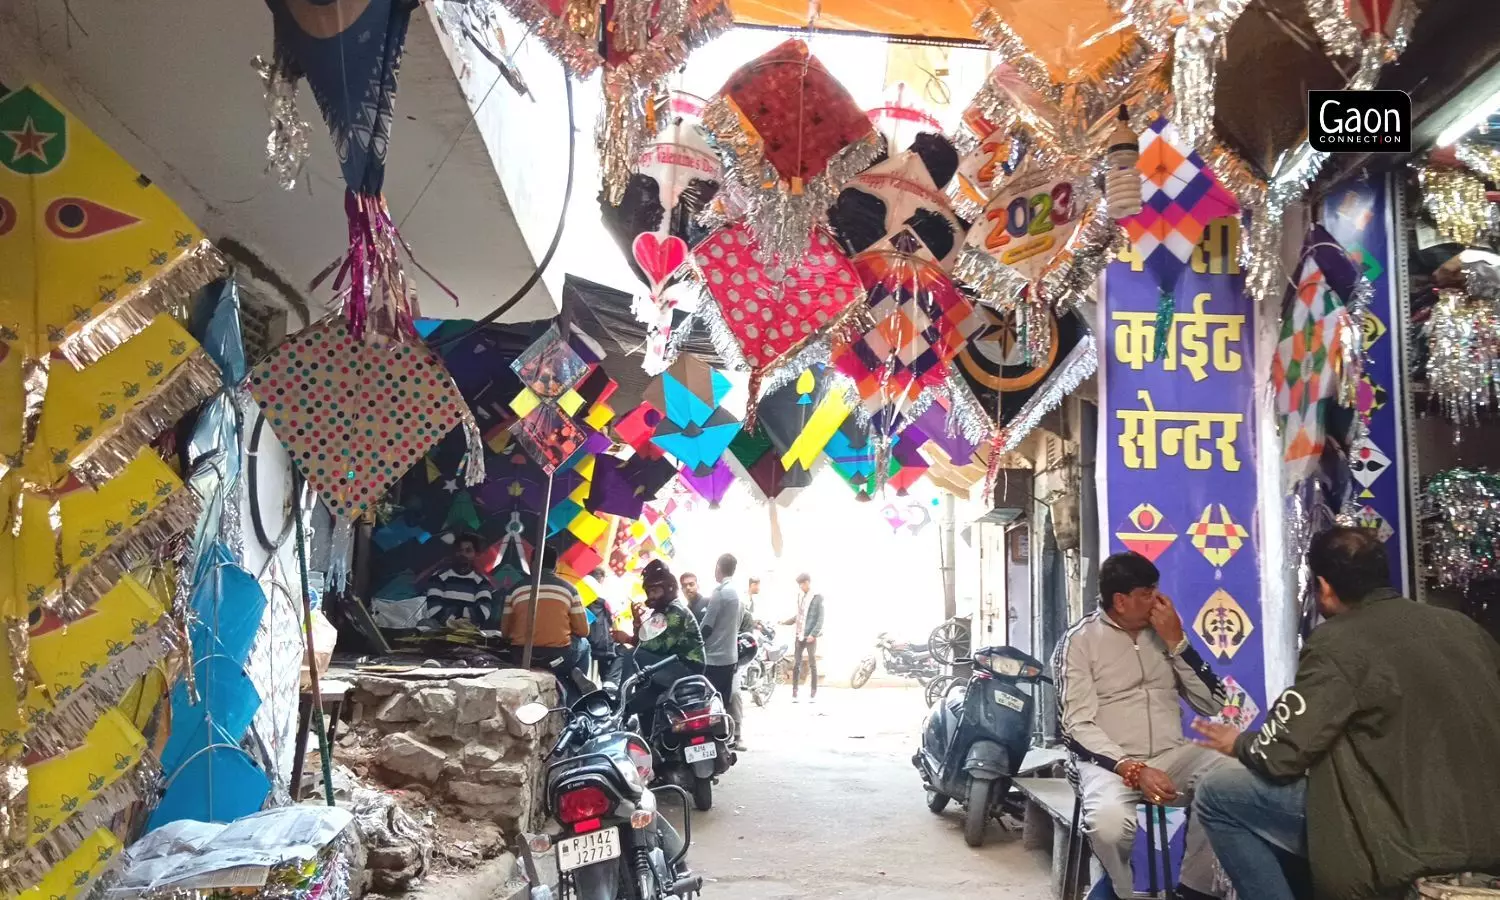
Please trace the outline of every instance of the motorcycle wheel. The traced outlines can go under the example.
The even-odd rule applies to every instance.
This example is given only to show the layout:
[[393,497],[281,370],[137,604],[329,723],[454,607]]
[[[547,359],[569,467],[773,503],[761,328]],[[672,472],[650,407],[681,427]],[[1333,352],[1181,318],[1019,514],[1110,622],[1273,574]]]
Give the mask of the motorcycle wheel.
[[931,680],[925,688],[925,699],[927,704],[930,708],[940,702],[956,679],[950,674]]
[[873,657],[869,657],[861,662],[851,677],[850,686],[854,689],[862,688],[868,682],[875,672],[876,666],[876,661]]
[[927,792],[927,807],[934,814],[942,814],[950,802],[951,798],[928,787]]
[[712,779],[698,779],[693,783],[692,792],[695,809],[699,811],[707,811],[711,809],[713,801],[713,794]]
[[991,795],[995,782],[991,780],[971,779],[968,786],[968,791],[964,832],[965,842],[971,847],[978,847],[982,845],[988,820]]
[[914,676],[920,686],[927,688],[934,680],[932,675],[924,673],[914,674]]
[[761,708],[766,707],[776,688],[778,672],[773,668],[772,672],[763,676],[751,693],[752,699],[756,706]]

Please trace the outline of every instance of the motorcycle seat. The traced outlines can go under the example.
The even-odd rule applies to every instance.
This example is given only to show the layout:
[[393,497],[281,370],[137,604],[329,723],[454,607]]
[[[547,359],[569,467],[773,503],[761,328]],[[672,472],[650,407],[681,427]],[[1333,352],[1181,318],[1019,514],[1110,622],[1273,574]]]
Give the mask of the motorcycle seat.
[[704,675],[690,675],[677,680],[673,685],[658,698],[658,705],[669,704],[684,707],[707,704],[715,694],[715,689]]

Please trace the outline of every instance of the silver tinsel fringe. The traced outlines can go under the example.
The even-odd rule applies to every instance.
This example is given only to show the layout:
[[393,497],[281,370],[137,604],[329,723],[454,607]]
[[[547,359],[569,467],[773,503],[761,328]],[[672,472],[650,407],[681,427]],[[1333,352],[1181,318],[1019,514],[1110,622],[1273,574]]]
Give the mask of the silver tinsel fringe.
[[985,410],[961,375],[955,372],[951,374],[943,386],[947,401],[946,429],[948,434],[961,436],[970,443],[979,446],[993,439],[997,426],[993,418]]
[[274,174],[278,183],[285,190],[292,190],[305,165],[309,152],[309,125],[300,115],[296,101],[300,79],[287,72],[285,68],[257,54],[250,62],[262,81],[266,109],[270,119],[270,127],[266,139],[267,171]]
[[56,698],[56,705],[45,721],[29,730],[24,737],[29,752],[51,755],[73,748],[83,740],[105,711],[114,707],[147,670],[177,646],[173,623],[164,616],[137,637],[133,642],[110,657],[107,665],[90,677],[77,689]]
[[1475,424],[1483,414],[1500,407],[1500,301],[1474,299],[1459,290],[1439,291],[1439,298],[1424,329],[1428,345],[1427,378],[1429,387],[1445,416],[1459,425]]
[[1178,30],[1175,41],[1175,58],[1172,70],[1172,83],[1176,106],[1173,121],[1190,146],[1200,147],[1212,139],[1215,104],[1214,95],[1218,63],[1222,59],[1230,28],[1250,4],[1250,0],[1209,0],[1191,5],[1186,23]]
[[493,0],[494,4],[503,7],[541,41],[544,47],[562,64],[569,74],[580,80],[586,79],[604,63],[590,41],[573,32],[562,18],[555,17],[536,0]]
[[1425,560],[1429,572],[1442,585],[1466,591],[1474,580],[1500,574],[1500,476],[1492,471],[1455,468],[1436,473],[1429,481],[1421,501],[1424,518],[1430,520]]
[[952,271],[952,277],[973,291],[978,301],[997,310],[1008,311],[1016,307],[1029,284],[1026,278],[1014,269],[1001,263],[996,257],[978,247],[966,245],[960,252]]
[[113,818],[139,799],[155,797],[162,783],[160,764],[145,754],[132,769],[98,794],[85,806],[51,831],[37,843],[7,861],[4,867],[0,867],[0,887],[11,897],[39,882],[50,870],[60,863],[99,828],[111,828]]
[[1106,212],[1106,202],[1102,197],[1083,214],[1083,218],[1063,249],[1043,272],[1039,281],[1041,298],[1059,312],[1074,306],[1096,287],[1099,275],[1112,259],[1123,237],[1123,230]]
[[[658,37],[645,43],[624,63],[605,72],[604,83],[605,98],[596,133],[596,140],[606,197],[612,205],[618,205],[623,198],[626,184],[650,136],[646,105],[652,102],[652,85],[669,73],[683,65],[691,53],[728,29],[733,22],[726,0],[669,0],[658,8]],[[651,3],[632,0],[620,10],[632,21],[650,10]],[[631,24],[638,31],[646,28],[644,24]]]
[[803,256],[809,246],[813,227],[826,221],[826,214],[847,181],[867,168],[885,152],[885,139],[875,131],[839,151],[829,162],[824,172],[803,183],[801,194],[794,194],[782,184],[782,177],[765,158],[760,142],[744,130],[739,113],[728,96],[719,96],[705,107],[702,120],[708,140],[723,160],[726,189],[733,185],[742,196],[747,226],[773,267],[790,265]]
[[995,449],[1000,455],[1014,450],[1036,426],[1044,416],[1057,408],[1065,397],[1072,393],[1097,370],[1098,362],[1095,337],[1086,332],[1066,358],[1048,378],[1043,386],[1002,429],[1003,438]]

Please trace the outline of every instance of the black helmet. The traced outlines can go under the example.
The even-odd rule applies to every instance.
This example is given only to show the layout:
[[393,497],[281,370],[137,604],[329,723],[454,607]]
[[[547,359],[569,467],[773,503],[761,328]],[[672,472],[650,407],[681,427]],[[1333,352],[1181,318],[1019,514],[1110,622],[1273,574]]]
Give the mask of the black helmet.
[[746,632],[739,634],[737,640],[738,664],[745,665],[757,656],[759,649],[759,642],[753,634]]

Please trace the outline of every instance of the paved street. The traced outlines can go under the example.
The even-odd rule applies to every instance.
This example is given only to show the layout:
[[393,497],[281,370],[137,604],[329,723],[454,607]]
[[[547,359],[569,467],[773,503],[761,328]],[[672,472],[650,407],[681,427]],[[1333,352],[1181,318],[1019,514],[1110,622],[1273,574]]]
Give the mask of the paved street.
[[750,749],[717,787],[714,810],[694,817],[694,844],[689,861],[708,878],[703,900],[820,900],[844,895],[879,900],[946,900],[962,896],[1004,897],[1008,900],[1047,900],[1046,856],[1021,849],[1020,836],[992,823],[986,846],[976,850],[965,846],[957,807],[937,818],[927,810],[911,760],[924,710],[920,691],[912,689],[825,690],[816,705],[792,705],[783,685],[765,710],[751,708],[747,739]]

